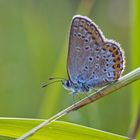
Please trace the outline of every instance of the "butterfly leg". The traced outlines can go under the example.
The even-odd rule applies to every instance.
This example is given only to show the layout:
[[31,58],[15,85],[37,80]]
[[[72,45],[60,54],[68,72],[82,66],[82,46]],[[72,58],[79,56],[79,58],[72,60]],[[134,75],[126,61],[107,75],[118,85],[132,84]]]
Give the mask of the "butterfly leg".
[[74,104],[75,106],[75,98],[74,97],[77,92],[78,91],[74,91],[69,93],[72,95],[72,106]]

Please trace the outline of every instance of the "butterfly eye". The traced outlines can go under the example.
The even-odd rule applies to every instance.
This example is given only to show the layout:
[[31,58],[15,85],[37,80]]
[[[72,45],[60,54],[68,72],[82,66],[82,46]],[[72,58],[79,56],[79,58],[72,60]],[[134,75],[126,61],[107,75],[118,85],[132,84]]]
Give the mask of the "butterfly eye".
[[71,87],[69,86],[71,85],[69,80],[67,80],[66,85],[67,87]]

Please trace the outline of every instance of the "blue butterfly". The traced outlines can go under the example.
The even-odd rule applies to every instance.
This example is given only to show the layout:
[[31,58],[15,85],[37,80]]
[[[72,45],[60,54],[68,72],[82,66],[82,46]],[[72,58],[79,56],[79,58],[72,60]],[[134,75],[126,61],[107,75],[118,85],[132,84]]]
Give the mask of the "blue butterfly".
[[125,67],[124,53],[123,52],[120,46],[120,44],[112,40],[109,40],[105,38],[101,31],[95,23],[94,23],[88,18],[84,16],[77,15],[73,17],[70,30],[69,39],[69,44],[67,62],[68,80],[63,79],[61,81],[64,87],[65,88],[72,91],[71,94],[75,94],[81,92],[86,93],[84,92],[89,92],[90,90],[104,86],[109,84],[119,79]]

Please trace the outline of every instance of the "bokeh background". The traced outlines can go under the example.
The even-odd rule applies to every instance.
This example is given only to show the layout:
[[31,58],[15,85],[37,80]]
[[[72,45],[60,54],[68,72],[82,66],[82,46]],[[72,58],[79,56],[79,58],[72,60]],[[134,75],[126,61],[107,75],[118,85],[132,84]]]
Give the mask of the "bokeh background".
[[[68,44],[68,39],[70,23],[72,18],[75,14],[79,14],[87,16],[93,20],[101,29],[106,37],[118,41],[121,45],[125,53],[126,59],[126,69],[124,75],[138,66],[137,59],[138,49],[135,49],[133,45],[135,39],[133,36],[134,33],[133,28],[133,22],[135,18],[134,10],[135,8],[132,1],[126,0],[81,0],[59,0],[61,1],[53,0],[1,0],[0,3],[0,117],[11,117],[34,118],[48,118],[69,106],[73,102],[72,98],[59,82],[43,89],[40,86],[45,83],[49,77],[63,77],[67,78],[67,72],[66,68]],[[134,121],[136,109],[134,106],[135,100],[134,93],[136,95],[139,87],[135,84],[133,84],[119,90],[112,94],[75,112],[69,114],[62,118],[61,120],[75,123],[123,135],[127,136]],[[77,97],[76,100],[80,100]]]

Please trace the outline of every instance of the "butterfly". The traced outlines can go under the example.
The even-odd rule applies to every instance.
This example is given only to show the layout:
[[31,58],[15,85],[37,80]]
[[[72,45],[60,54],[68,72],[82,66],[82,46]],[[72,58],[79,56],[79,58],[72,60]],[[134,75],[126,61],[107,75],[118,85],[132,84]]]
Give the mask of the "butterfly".
[[67,80],[62,81],[63,86],[67,89],[73,91],[70,93],[75,94],[81,92],[88,92],[92,89],[98,88],[109,84],[119,79],[125,67],[125,63],[124,54],[120,46],[120,44],[112,40],[106,39],[101,31],[98,26],[87,17],[79,15],[75,15],[72,19],[69,36],[69,44],[67,62],[67,70],[69,79]]
[[[98,26],[87,17],[79,15],[77,15],[72,18],[72,20],[69,35],[69,45],[68,49],[67,66],[68,80],[61,78],[50,78],[50,80],[57,79],[62,79],[58,81],[61,81],[65,89],[70,90],[72,95],[73,95],[80,92],[81,93],[85,93],[90,91],[90,90],[102,87],[118,80],[121,76],[124,70],[125,66],[125,59],[123,51],[120,46],[120,44],[112,40],[106,39],[101,31]],[[46,85],[42,86],[45,87]]]

